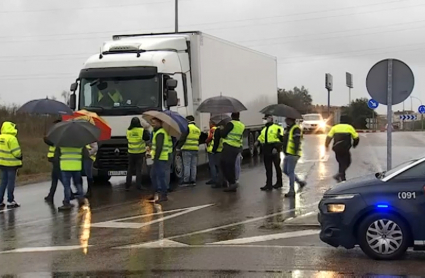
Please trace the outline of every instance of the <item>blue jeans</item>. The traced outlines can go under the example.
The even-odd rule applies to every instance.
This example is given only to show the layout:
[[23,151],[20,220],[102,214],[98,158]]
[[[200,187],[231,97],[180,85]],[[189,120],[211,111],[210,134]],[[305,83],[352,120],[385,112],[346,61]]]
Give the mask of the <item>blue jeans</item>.
[[208,157],[209,167],[210,171],[211,181],[215,183],[217,180],[217,164],[215,160],[215,154],[213,153],[208,153]]
[[184,174],[183,182],[186,183],[192,182],[196,182],[197,171],[197,167],[198,151],[189,151],[186,150],[182,151],[183,164]]
[[151,179],[153,187],[155,191],[162,194],[163,195],[167,195],[168,186],[167,185],[167,173],[169,173],[168,166],[169,168],[169,162],[165,160],[158,160],[153,162],[153,164],[151,168]]
[[64,188],[64,199],[63,204],[66,205],[70,204],[71,196],[71,179],[73,180],[74,184],[77,189],[76,198],[81,199],[85,196],[84,195],[81,182],[82,178],[81,175],[81,171],[62,171],[62,181]]
[[241,153],[239,153],[236,159],[235,166],[235,180],[239,180],[241,169],[241,165],[242,157]]
[[295,173],[295,170],[297,162],[299,158],[298,156],[290,155],[285,155],[283,163],[283,170],[284,174],[288,176],[289,180],[289,184],[290,188],[289,187],[289,192],[295,192],[294,185],[296,180],[299,184],[300,180]]
[[16,168],[5,168],[1,169],[1,183],[0,187],[1,201],[0,203],[3,203],[3,199],[5,194],[6,188],[7,188],[8,195],[7,200],[9,202],[13,202],[14,200],[14,191],[16,178],[17,170]]
[[91,180],[93,179],[92,168],[93,164],[93,160],[91,159],[84,159],[83,162],[83,166],[84,172],[87,178],[87,180]]

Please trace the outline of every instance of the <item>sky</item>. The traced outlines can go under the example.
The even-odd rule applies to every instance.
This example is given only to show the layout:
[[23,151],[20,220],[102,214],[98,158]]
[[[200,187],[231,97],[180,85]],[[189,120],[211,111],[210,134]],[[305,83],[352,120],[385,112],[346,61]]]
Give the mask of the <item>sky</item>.
[[[416,110],[425,98],[425,81],[419,77],[425,74],[425,36],[421,35],[425,30],[425,1],[421,0],[267,0],[179,0],[179,31],[201,31],[277,57],[278,65],[278,87],[288,89],[301,85],[309,89],[315,104],[327,104],[327,92],[325,88],[325,73],[333,74],[334,88],[331,94],[331,105],[347,105],[349,100],[348,89],[345,84],[345,73],[353,73],[354,87],[351,94],[353,99],[363,97],[370,98],[366,88],[366,77],[369,70],[378,61],[388,58],[400,59],[410,66],[415,76],[415,86],[412,94],[413,98],[405,100],[405,108]],[[55,95],[59,99],[62,91],[67,90],[77,77],[83,63],[91,55],[97,53],[104,41],[111,40],[113,34],[164,32],[174,32],[174,0],[72,0],[0,0],[0,80],[2,88],[0,95],[0,105],[21,104],[32,99]],[[386,107],[382,105],[378,108],[378,113],[386,113]],[[398,104],[392,110],[402,110],[402,104]]]

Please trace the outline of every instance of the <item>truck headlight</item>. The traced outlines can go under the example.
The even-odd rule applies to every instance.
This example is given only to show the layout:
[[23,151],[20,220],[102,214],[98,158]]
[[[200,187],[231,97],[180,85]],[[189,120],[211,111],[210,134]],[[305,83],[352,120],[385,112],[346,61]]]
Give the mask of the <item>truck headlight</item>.
[[345,204],[328,204],[327,207],[327,211],[331,213],[341,213],[345,211]]

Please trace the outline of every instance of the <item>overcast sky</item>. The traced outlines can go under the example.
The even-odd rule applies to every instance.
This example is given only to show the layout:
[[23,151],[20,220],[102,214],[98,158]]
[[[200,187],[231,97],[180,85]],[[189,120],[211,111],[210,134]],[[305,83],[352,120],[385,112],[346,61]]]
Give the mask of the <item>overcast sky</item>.
[[[315,104],[327,104],[327,93],[324,87],[324,75],[328,72],[334,76],[334,88],[331,99],[331,105],[344,105],[348,103],[348,89],[345,85],[345,71],[351,72],[354,77],[354,87],[351,98],[369,97],[365,85],[366,73],[379,60],[392,57],[404,61],[411,67],[415,75],[416,83],[412,95],[425,102],[425,81],[419,77],[425,75],[425,33],[425,1],[420,0],[263,0],[179,0],[180,31],[198,30],[276,56],[278,60],[278,86],[287,89],[303,85],[309,89]],[[16,103],[21,104],[31,99],[54,95],[59,98],[62,91],[69,89],[69,85],[75,80],[84,61],[91,55],[98,52],[103,41],[111,39],[112,34],[174,31],[174,0],[71,0],[0,0],[0,79],[2,86],[0,101],[4,104]],[[419,100],[413,98],[413,110],[421,104]],[[410,109],[411,103],[410,98],[406,102],[406,109]],[[385,114],[385,107],[381,106],[378,111]],[[398,105],[393,110],[402,109],[402,105]]]

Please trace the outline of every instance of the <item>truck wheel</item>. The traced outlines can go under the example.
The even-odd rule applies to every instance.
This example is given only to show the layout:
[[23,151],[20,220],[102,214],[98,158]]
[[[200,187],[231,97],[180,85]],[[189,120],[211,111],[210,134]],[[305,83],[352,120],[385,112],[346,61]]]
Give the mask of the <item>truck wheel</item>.
[[95,176],[93,177],[94,183],[99,184],[107,183],[111,178],[111,176],[107,175],[101,175],[99,176]]
[[395,215],[388,213],[374,213],[374,214],[367,216],[360,224],[358,231],[358,242],[364,253],[373,259],[380,260],[393,260],[402,257],[405,253],[409,245],[410,239],[410,233],[408,225],[406,225],[404,221]]
[[250,156],[253,157],[254,155],[255,148],[254,143],[255,143],[254,134],[253,132],[249,132],[248,139],[248,148]]
[[[261,148],[259,144],[257,147],[254,147],[254,155],[259,155],[261,152]],[[254,143],[257,140],[260,134],[258,131],[256,131],[254,137]]]
[[182,178],[183,176],[183,163],[182,156],[181,154],[177,154],[174,156],[173,171],[173,179],[177,179],[177,180]]

